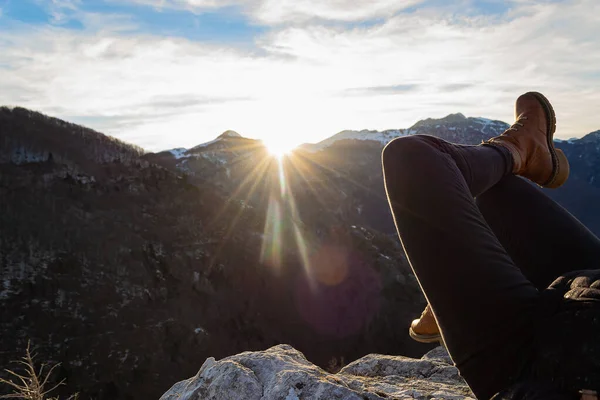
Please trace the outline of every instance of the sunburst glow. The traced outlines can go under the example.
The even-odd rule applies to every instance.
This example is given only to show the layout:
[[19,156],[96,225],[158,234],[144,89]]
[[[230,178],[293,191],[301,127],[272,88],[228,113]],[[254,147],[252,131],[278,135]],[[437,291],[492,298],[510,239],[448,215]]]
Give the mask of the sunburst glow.
[[272,268],[274,272],[282,270],[290,251],[290,246],[294,247],[300,263],[304,269],[307,288],[317,292],[319,285],[328,287],[341,285],[346,279],[350,271],[345,258],[336,253],[336,246],[324,246],[323,238],[306,229],[296,198],[299,187],[310,193],[320,206],[326,207],[325,199],[332,189],[332,182],[328,181],[327,175],[336,176],[345,180],[348,184],[367,190],[376,196],[372,191],[343,172],[327,166],[315,159],[307,158],[303,152],[292,152],[294,146],[282,139],[262,143],[272,156],[266,156],[261,145],[257,144],[237,146],[226,150],[231,152],[246,151],[259,156],[253,162],[230,197],[237,200],[227,202],[222,209],[217,212],[210,225],[217,227],[226,215],[232,216],[223,236],[227,240],[235,233],[238,222],[244,219],[246,207],[235,207],[240,204],[250,204],[253,199],[262,198],[262,203],[255,204],[264,206],[265,218],[263,227],[260,262]]
[[295,146],[295,145],[287,141],[283,140],[270,140],[266,141],[262,141],[271,155],[280,159],[291,152]]

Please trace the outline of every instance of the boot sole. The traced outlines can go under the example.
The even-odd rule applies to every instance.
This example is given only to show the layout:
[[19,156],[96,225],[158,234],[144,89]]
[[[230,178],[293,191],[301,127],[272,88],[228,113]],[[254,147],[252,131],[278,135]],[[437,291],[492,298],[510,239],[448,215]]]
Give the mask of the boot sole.
[[557,188],[563,185],[568,178],[570,170],[568,159],[562,150],[555,148],[553,138],[556,128],[556,118],[554,110],[550,102],[545,96],[538,92],[528,92],[527,94],[534,96],[541,104],[545,110],[546,120],[548,128],[547,139],[548,147],[552,158],[553,170],[551,176],[547,181],[540,185],[545,188]]
[[409,336],[414,340],[418,342],[425,343],[431,343],[442,342],[441,334],[427,335],[418,334],[411,328],[409,328]]

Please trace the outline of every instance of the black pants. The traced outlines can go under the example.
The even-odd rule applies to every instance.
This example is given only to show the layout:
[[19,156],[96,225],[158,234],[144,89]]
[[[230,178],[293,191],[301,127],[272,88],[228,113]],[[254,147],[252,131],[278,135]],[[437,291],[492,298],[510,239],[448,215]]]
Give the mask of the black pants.
[[511,174],[512,160],[504,149],[487,146],[462,146],[449,143],[434,137],[417,135],[393,140],[383,150],[383,166],[387,194],[399,235],[413,270],[434,312],[448,350],[459,370],[478,398],[487,399],[519,378],[522,369],[526,363],[543,291],[555,278],[568,271],[598,268],[600,257],[600,240],[568,212],[527,181]]

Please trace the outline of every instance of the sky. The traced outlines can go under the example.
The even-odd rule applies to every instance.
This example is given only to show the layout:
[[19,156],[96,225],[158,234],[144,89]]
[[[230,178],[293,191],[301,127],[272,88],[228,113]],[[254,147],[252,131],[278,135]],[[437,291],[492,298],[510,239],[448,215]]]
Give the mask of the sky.
[[554,105],[558,120],[556,138],[579,137],[600,128],[600,2],[596,0],[533,1],[523,0],[369,0],[0,0],[0,105],[26,107],[101,131],[152,151],[193,146],[212,139],[227,129],[280,146],[320,141],[344,129],[406,129],[422,118],[439,118],[454,112],[512,122],[514,100],[522,93],[533,90],[543,92]]

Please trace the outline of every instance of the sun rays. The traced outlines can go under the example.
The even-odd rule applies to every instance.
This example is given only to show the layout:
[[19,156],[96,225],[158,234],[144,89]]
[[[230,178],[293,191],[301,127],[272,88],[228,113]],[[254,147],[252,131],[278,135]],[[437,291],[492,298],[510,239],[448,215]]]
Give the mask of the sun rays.
[[292,258],[302,266],[309,286],[314,289],[317,283],[329,285],[346,275],[341,271],[319,270],[330,268],[330,261],[337,258],[323,255],[323,251],[331,251],[323,244],[323,232],[313,229],[309,232],[306,227],[316,221],[327,231],[329,223],[322,218],[330,219],[334,213],[331,209],[332,200],[337,198],[343,190],[340,185],[353,187],[371,192],[366,186],[349,177],[343,172],[331,167],[330,160],[323,160],[298,150],[289,152],[290,146],[275,146],[267,148],[260,143],[250,142],[246,145],[236,146],[220,150],[229,153],[234,161],[228,167],[238,171],[232,175],[237,180],[230,195],[230,199],[213,218],[212,225],[221,226],[225,222],[226,228],[222,236],[222,244],[233,236],[247,208],[252,208],[264,216],[261,236],[260,263],[272,269],[274,273],[279,273]]
[[310,284],[312,280],[312,271],[307,240],[301,230],[301,217],[293,194],[290,188],[286,165],[296,157],[292,154],[277,157],[277,184],[271,188],[263,236],[263,243],[261,251],[261,262],[265,262],[275,268],[282,268],[282,251],[292,243],[285,243],[286,238],[293,238],[303,267]]

